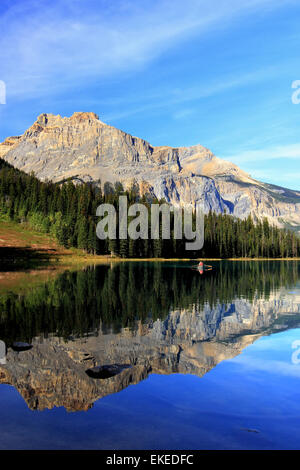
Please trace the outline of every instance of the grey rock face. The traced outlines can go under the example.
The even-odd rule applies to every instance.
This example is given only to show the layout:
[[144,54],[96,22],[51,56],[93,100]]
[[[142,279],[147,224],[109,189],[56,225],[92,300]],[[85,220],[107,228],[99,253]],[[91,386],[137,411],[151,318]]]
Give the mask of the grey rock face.
[[206,213],[211,210],[217,213],[229,213],[240,218],[245,218],[250,214],[257,219],[265,217],[278,226],[290,225],[299,230],[300,222],[300,192],[265,184],[255,180],[235,165],[215,157],[211,151],[200,145],[176,148],[166,147],[153,147],[147,142],[101,122],[95,113],[82,113],[78,112],[69,118],[47,114],[40,115],[35,123],[21,136],[7,138],[0,146],[0,156],[16,167],[28,173],[34,171],[37,177],[43,180],[59,181],[72,177],[76,183],[81,181],[92,182],[120,181],[128,188],[134,180],[138,183],[142,194],[148,192],[175,205],[188,205],[203,201]]

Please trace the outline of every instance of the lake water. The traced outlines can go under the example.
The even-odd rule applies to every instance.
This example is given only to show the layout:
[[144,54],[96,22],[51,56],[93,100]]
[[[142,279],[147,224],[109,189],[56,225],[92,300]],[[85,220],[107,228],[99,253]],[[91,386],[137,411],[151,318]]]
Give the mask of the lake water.
[[[202,274],[190,268],[194,263],[180,262],[125,262],[90,267],[77,271],[67,271],[48,281],[19,292],[15,288],[0,295],[0,339],[6,344],[6,354],[0,358],[0,449],[300,449],[300,263],[295,261],[245,262],[213,262],[215,270]],[[15,343],[24,342],[32,346],[28,349]],[[94,367],[111,365],[103,371]]]

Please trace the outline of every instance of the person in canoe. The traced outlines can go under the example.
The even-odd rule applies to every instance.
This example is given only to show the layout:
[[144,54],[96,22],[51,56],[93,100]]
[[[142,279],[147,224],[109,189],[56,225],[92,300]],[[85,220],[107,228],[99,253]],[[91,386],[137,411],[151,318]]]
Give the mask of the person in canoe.
[[203,275],[204,270],[208,271],[212,270],[212,266],[210,265],[205,265],[201,260],[198,265],[198,269],[201,275],[202,273]]

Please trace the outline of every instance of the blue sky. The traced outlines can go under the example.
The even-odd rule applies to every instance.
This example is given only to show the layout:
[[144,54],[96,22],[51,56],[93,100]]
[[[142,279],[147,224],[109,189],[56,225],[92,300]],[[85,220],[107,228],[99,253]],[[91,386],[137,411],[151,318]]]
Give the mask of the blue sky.
[[95,111],[101,120],[147,140],[154,145],[188,146],[200,143],[209,148],[218,156],[234,162],[258,179],[300,190],[299,178],[300,174],[300,105],[292,104],[292,82],[300,78],[300,4],[298,0],[133,0],[0,0],[0,79],[6,83],[6,104],[0,104],[0,141],[10,135],[21,134],[33,123],[38,115],[45,112],[69,116],[75,111]]

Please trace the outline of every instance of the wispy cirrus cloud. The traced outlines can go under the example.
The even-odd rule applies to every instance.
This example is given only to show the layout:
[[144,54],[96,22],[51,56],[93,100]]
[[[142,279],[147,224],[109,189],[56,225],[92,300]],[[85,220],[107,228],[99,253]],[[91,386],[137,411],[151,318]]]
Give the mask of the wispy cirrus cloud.
[[232,162],[243,168],[246,171],[255,179],[287,187],[298,191],[300,188],[299,180],[300,178],[300,174],[297,170],[299,168],[300,156],[300,143],[281,146],[272,146],[254,150],[244,151],[237,152],[233,154],[229,154],[219,155],[220,157]]
[[[223,28],[240,15],[282,6],[283,0],[213,0],[209,2],[202,0],[159,0],[138,2],[131,0],[124,1],[90,0],[84,2],[77,0],[55,0],[51,2],[43,0],[18,0],[12,4],[6,2],[6,8],[2,6],[0,21],[1,34],[0,47],[1,78],[7,82],[9,96],[18,98],[56,93],[72,86],[86,86],[88,81],[111,76],[117,78],[119,73],[130,73],[150,63],[179,41],[194,34],[200,35],[219,27]],[[285,4],[293,1],[286,0]]]
[[191,109],[185,108],[174,112],[172,116],[174,120],[175,119],[177,120],[189,118],[194,114],[195,114],[195,109]]
[[[197,86],[180,88],[162,88],[159,93],[149,95],[145,92],[142,96],[127,96],[118,100],[112,99],[111,102],[115,107],[118,103],[123,110],[116,113],[115,112],[104,115],[103,119],[109,122],[122,119],[140,113],[166,110],[171,107],[176,108],[171,114],[174,119],[182,119],[195,113],[195,108],[201,100],[232,90],[245,88],[269,80],[272,76],[281,74],[281,67],[280,64],[241,74],[237,77],[236,75],[230,75],[221,77],[216,77],[208,84],[199,83]],[[189,108],[183,107],[186,103],[190,103],[194,106]],[[99,104],[103,103],[102,99]],[[131,106],[125,106],[126,104]]]
[[273,146],[255,150],[243,151],[230,155],[224,155],[223,157],[235,163],[239,164],[242,162],[244,163],[270,160],[285,159],[298,159],[300,162],[300,142],[295,144],[288,145],[282,146]]

